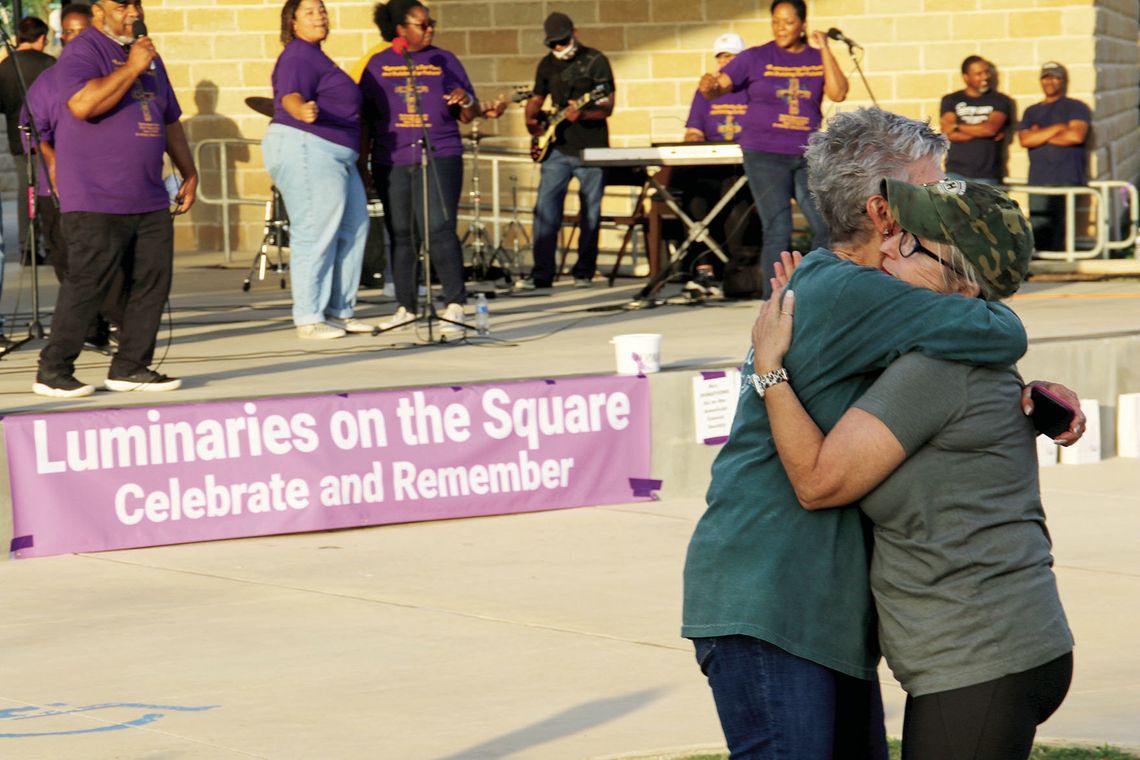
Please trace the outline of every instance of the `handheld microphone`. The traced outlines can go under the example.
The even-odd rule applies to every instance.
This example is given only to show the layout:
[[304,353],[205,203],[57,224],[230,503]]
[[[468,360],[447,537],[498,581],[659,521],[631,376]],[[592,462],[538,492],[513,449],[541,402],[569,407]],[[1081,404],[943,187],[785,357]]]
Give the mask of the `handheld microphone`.
[[[148,36],[147,28],[144,21],[140,18],[135,20],[132,24],[132,34],[136,40],[142,37]],[[156,69],[156,65],[154,60],[151,60],[149,67],[150,72],[154,72]]]
[[844,35],[838,28],[832,27],[827,32],[827,36],[831,39],[842,42],[848,45],[849,48],[858,48],[862,49],[860,45],[853,40]]

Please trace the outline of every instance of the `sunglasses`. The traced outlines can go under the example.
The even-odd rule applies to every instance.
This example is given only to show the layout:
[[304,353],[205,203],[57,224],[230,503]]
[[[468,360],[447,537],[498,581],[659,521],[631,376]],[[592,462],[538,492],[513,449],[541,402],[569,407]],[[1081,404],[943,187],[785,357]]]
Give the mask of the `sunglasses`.
[[409,21],[404,24],[406,26],[418,27],[421,31],[425,31],[430,28],[436,28],[438,23],[436,20],[429,18],[426,22],[422,23],[419,22]]
[[[934,252],[922,245],[918,237],[912,233],[903,231],[903,237],[900,241],[900,255],[904,258],[908,258],[916,253],[920,253],[932,259],[937,262],[942,266],[963,278],[967,278],[966,273],[960,268],[954,264],[945,260]],[[907,251],[907,240],[913,241]]]
[[566,46],[571,43],[572,36],[569,36],[563,39],[551,41],[546,43],[548,48],[553,49]]

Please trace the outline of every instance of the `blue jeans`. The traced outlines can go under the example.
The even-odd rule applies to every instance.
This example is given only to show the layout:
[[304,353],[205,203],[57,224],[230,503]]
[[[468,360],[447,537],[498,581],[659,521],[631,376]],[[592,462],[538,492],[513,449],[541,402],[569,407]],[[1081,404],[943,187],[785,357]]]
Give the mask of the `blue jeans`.
[[536,285],[546,287],[551,285],[556,273],[556,250],[563,214],[563,206],[570,179],[577,178],[579,182],[579,231],[578,258],[571,272],[575,278],[591,279],[596,272],[601,203],[604,190],[604,170],[600,167],[585,167],[578,156],[570,156],[556,149],[551,151],[541,166],[540,180],[534,212],[533,243],[534,266],[531,275]]
[[316,324],[328,317],[347,318],[353,315],[368,228],[367,200],[363,184],[356,166],[358,152],[298,129],[271,123],[262,142],[264,161],[271,178],[282,195],[290,220],[290,276],[293,300],[293,320],[296,325]]
[[762,640],[746,636],[728,636],[694,639],[697,660],[710,685],[732,760],[886,760],[888,755],[879,683],[847,676],[791,654]]
[[743,149],[743,165],[762,225],[761,261],[763,273],[763,297],[767,300],[771,291],[769,280],[775,273],[774,267],[781,251],[790,250],[793,227],[790,202],[794,197],[813,234],[813,248],[828,247],[827,229],[808,188],[808,176],[806,160],[801,156]]
[[[423,190],[421,169],[418,164],[397,166],[372,165],[373,179],[386,211],[385,217],[393,241],[392,270],[397,302],[411,312],[416,312],[418,291],[417,264],[423,225]],[[463,304],[466,300],[462,252],[456,232],[458,207],[463,177],[463,160],[460,155],[434,158],[434,172],[428,168],[428,220],[430,265],[442,286],[442,299],[445,304]]]

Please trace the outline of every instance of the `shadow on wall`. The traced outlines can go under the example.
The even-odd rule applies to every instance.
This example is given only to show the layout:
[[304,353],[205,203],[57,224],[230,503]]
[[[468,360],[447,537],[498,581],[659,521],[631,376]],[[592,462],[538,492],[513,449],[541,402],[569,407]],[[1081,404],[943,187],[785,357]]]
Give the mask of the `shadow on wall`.
[[[227,139],[240,139],[244,137],[235,121],[216,112],[219,93],[218,85],[209,80],[202,80],[196,86],[194,98],[198,114],[182,123],[191,147],[204,140]],[[200,182],[199,194],[209,198],[221,198],[223,176],[231,197],[238,195],[236,164],[250,161],[249,145],[228,145],[225,165],[222,166],[220,146],[211,146],[202,150],[198,167]],[[190,220],[195,232],[195,249],[201,251],[223,250],[222,207],[199,202],[190,209]],[[231,245],[237,247],[240,223],[236,207],[231,207],[230,230]]]

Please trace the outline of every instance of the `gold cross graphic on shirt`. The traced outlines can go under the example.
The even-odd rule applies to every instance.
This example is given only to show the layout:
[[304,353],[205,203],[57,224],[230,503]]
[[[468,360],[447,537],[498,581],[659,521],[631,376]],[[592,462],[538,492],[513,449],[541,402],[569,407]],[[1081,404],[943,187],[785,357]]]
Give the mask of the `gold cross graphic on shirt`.
[[725,140],[731,142],[735,140],[735,136],[742,131],[742,127],[735,122],[733,115],[730,114],[726,116],[724,124],[717,127],[717,132],[723,136]]
[[149,106],[149,103],[155,99],[155,94],[145,90],[140,83],[136,81],[135,85],[132,89],[132,97],[140,104],[144,121],[149,122],[153,121]]
[[799,115],[799,100],[807,98],[811,96],[810,90],[801,90],[799,87],[799,79],[794,77],[789,79],[787,88],[776,91],[777,96],[784,98],[789,105],[789,115]]

